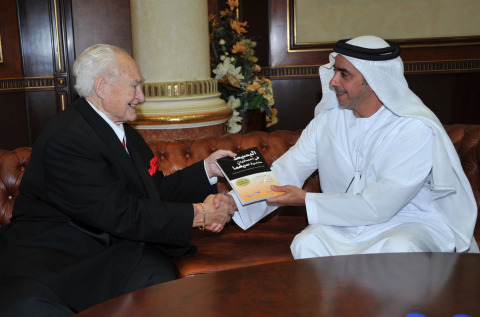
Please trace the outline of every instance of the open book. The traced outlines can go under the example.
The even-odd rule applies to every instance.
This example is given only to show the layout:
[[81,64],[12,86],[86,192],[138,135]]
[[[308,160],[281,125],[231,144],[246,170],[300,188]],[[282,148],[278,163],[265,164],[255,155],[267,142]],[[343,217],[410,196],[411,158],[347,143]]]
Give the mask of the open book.
[[280,185],[270,168],[258,149],[255,147],[238,152],[236,157],[225,157],[217,160],[216,163],[223,173],[243,205],[248,204],[282,194],[282,192],[276,192],[270,189],[270,185]]

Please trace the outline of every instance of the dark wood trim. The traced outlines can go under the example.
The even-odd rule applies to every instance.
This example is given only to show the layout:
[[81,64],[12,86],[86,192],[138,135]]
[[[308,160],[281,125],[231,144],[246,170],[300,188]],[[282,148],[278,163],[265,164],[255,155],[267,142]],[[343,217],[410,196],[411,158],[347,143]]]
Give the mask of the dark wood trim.
[[277,67],[275,66],[321,65],[328,62],[328,55],[332,49],[322,52],[317,52],[306,50],[294,52],[290,52],[289,47],[290,35],[288,15],[288,0],[270,0],[270,66]]
[[73,67],[76,48],[80,52],[88,46],[98,43],[110,43],[132,52],[131,37],[130,0],[106,0],[102,1],[90,0],[3,0],[0,12],[0,30],[9,34],[9,42],[3,42],[5,61],[0,66],[0,117],[4,119],[0,131],[0,144],[10,149],[22,146],[32,146],[35,140],[41,132],[46,123],[67,107],[77,96],[74,88]]
[[0,79],[0,92],[24,91],[29,90],[55,90],[55,80],[53,76],[46,76],[44,77],[34,77],[14,78]]
[[[424,74],[433,73],[449,73],[472,72],[480,72],[480,59],[474,60],[464,60],[442,61],[420,62],[405,62],[404,64],[405,74],[411,74],[420,73]],[[319,74],[318,70],[321,65],[310,65],[308,66],[290,66],[268,67],[262,68],[262,76],[273,79],[307,78],[318,78]]]
[[0,30],[2,37],[2,44],[3,63],[0,63],[0,78],[22,77],[22,64],[20,50],[20,38],[17,17],[16,0],[2,0],[0,10]]
[[51,14],[51,29],[54,49],[53,50],[54,68],[53,72],[56,95],[57,107],[58,112],[65,110],[73,101],[72,94],[73,88],[73,84],[71,84],[71,67],[73,67],[74,49],[73,45],[68,45],[69,39],[72,44],[73,34],[71,4],[71,0],[50,0]]
[[420,73],[424,74],[433,73],[440,73],[438,72],[447,73],[472,72],[476,72],[480,71],[480,59],[473,60],[461,60],[439,61],[412,62],[404,62],[404,69],[406,74],[411,74]]

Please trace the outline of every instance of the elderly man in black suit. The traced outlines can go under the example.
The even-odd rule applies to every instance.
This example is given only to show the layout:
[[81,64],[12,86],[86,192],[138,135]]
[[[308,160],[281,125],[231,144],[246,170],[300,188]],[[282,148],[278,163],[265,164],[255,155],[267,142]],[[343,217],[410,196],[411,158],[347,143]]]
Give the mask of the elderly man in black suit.
[[188,244],[191,227],[198,227],[217,232],[228,222],[234,211],[227,198],[216,191],[216,177],[223,175],[214,163],[219,157],[236,155],[229,151],[216,151],[206,159],[166,177],[156,169],[156,158],[140,134],[125,122],[136,120],[136,105],[145,100],[141,87],[144,79],[135,61],[124,51],[116,47],[100,44],[89,48],[75,61],[76,89],[81,97],[47,125],[33,147],[31,159],[20,186],[10,223],[0,229],[0,316],[68,316],[113,297],[151,285],[176,279],[172,259],[193,254],[196,248]]

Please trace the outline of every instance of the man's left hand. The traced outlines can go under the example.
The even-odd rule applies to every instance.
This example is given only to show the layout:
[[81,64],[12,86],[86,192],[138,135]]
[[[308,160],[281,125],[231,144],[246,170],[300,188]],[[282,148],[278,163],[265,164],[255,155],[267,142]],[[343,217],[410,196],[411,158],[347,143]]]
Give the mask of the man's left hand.
[[205,159],[205,164],[207,172],[207,176],[210,178],[213,177],[223,177],[223,174],[216,164],[215,161],[218,159],[226,156],[235,157],[236,155],[235,153],[227,150],[219,150],[214,152],[209,156]]
[[306,192],[300,188],[292,185],[278,186],[272,185],[271,188],[273,191],[280,192],[284,192],[284,194],[267,199],[267,204],[276,204],[280,206],[305,206],[305,202]]

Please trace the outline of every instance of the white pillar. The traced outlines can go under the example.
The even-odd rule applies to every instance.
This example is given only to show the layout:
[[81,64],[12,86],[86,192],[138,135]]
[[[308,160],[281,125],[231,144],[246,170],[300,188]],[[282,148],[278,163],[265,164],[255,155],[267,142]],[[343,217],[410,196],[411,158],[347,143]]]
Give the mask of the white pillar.
[[231,110],[219,96],[217,82],[210,77],[210,62],[208,24],[208,11],[207,0],[130,0],[132,21],[133,56],[146,80],[144,84],[144,88],[146,99],[144,103],[138,107],[138,120],[132,124],[138,129],[168,129],[191,128],[223,124],[230,118]]

